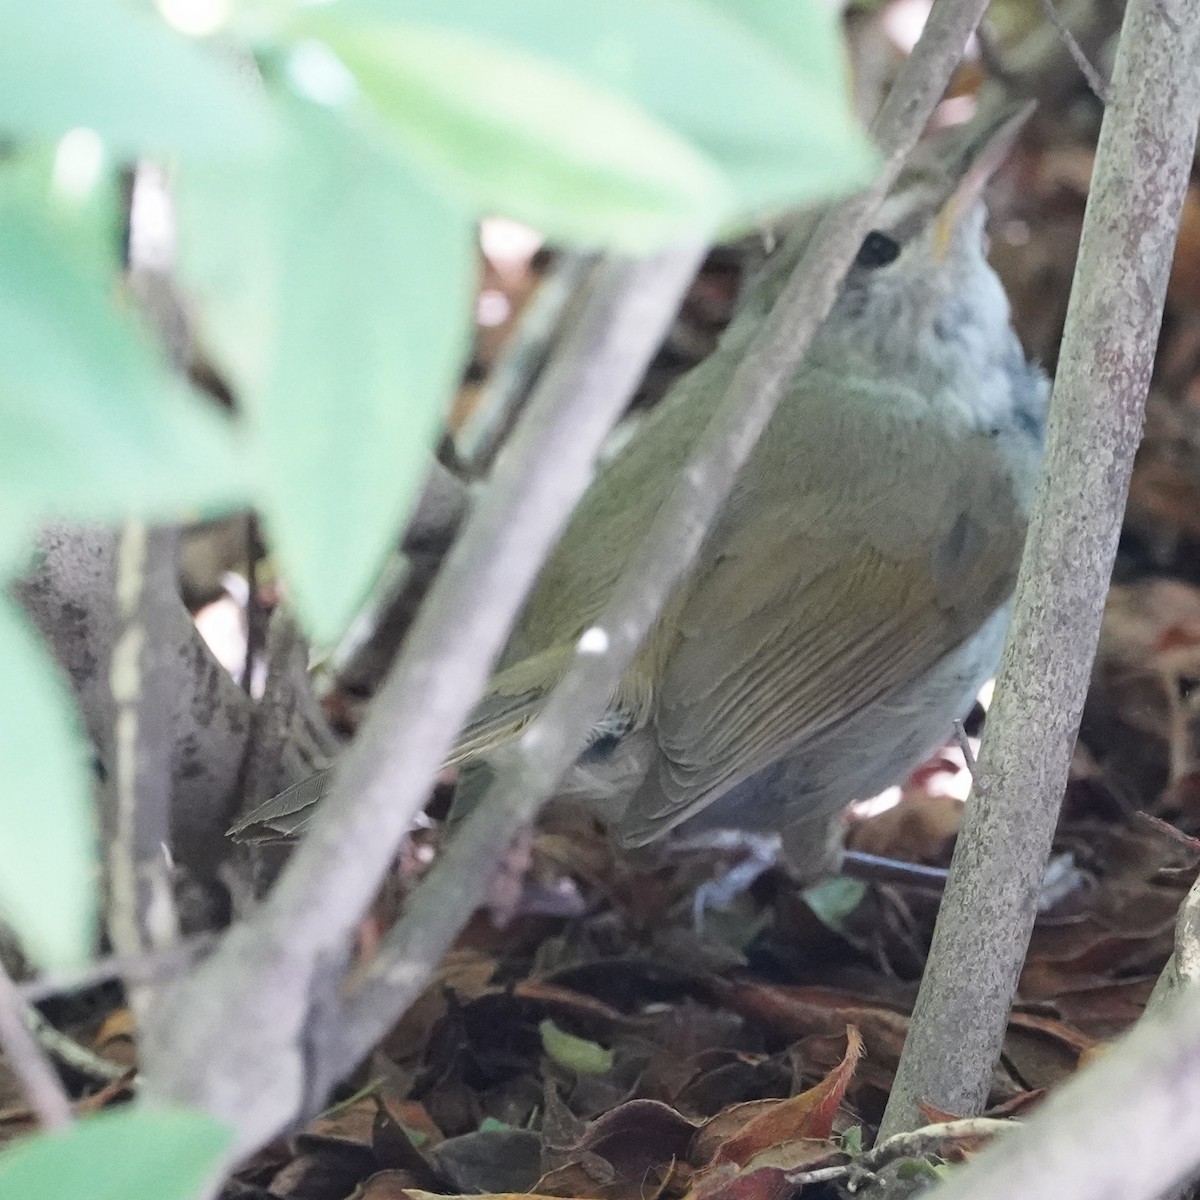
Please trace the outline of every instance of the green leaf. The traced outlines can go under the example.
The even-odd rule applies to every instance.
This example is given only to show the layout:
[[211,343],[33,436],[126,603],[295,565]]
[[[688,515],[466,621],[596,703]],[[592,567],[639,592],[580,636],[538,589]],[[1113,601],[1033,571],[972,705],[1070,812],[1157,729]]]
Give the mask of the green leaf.
[[233,1131],[203,1113],[183,1110],[130,1108],[100,1114],[74,1125],[63,1133],[43,1134],[24,1140],[0,1155],[0,1195],[27,1200],[191,1200],[212,1177],[233,1136]]
[[835,96],[848,94],[848,62],[843,46],[841,28],[842,20],[838,5],[777,0],[702,0],[737,24],[764,48],[768,49],[814,87]]
[[76,966],[90,958],[94,942],[97,853],[87,748],[70,699],[55,667],[15,607],[5,599],[0,604],[0,761],[5,764],[5,781],[0,796],[0,911],[32,956],[45,966],[57,968]]
[[545,1019],[538,1025],[544,1051],[556,1063],[579,1074],[590,1075],[604,1074],[612,1068],[614,1060],[614,1052],[588,1040],[574,1036],[561,1029],[551,1019]]
[[186,385],[170,372],[131,315],[116,306],[112,278],[82,230],[45,212],[23,188],[0,187],[0,520],[21,522],[52,514],[91,519],[117,518],[133,512],[152,517],[227,506],[243,497],[244,480],[232,427],[224,417],[188,393]]
[[376,108],[403,137],[405,147],[423,164],[469,195],[480,210],[496,209],[523,220],[556,239],[608,241],[634,251],[646,251],[673,237],[710,235],[730,209],[734,197],[716,167],[688,144],[625,98],[596,89],[557,65],[513,49],[505,50],[454,30],[380,26],[337,33],[329,40]]
[[[691,199],[677,210],[676,236],[703,223],[717,203],[723,220],[746,220],[860,185],[874,168],[874,152],[850,113],[844,56],[835,15],[822,0],[610,0],[602,4],[558,0],[344,0],[304,12],[293,30],[322,38],[353,73],[364,94],[413,151],[454,178],[469,178],[478,205],[533,221],[553,235],[606,240],[636,250],[669,227],[662,202]],[[651,203],[638,223],[636,179],[651,184],[659,175],[643,173],[669,134],[717,171],[722,188],[699,168],[677,177],[675,193],[643,190],[640,200]],[[619,101],[644,114],[643,124],[617,139],[609,111],[594,107]],[[577,193],[594,192],[592,210],[569,211]],[[556,90],[555,82],[574,77],[575,90]]]
[[76,127],[92,128],[122,156],[159,151],[242,158],[266,152],[276,132],[270,114],[254,85],[229,57],[221,58],[173,32],[150,15],[136,12],[116,0],[56,0],[51,4],[29,3],[24,0],[0,0],[0,79],[0,132],[16,138],[57,137]]
[[926,1159],[911,1157],[903,1157],[895,1160],[894,1169],[899,1180],[914,1181],[922,1180],[931,1183],[940,1182],[953,1172],[950,1164],[943,1163],[937,1164]]
[[816,917],[826,926],[836,932],[844,932],[848,918],[858,909],[866,894],[866,885],[860,881],[844,877],[835,877],[805,889],[802,898]]
[[506,1131],[518,1128],[511,1124],[490,1116],[484,1118],[480,1123],[478,1127],[478,1132],[491,1132]]
[[396,540],[428,466],[468,342],[476,258],[474,225],[392,155],[314,105],[294,103],[289,118],[294,140],[276,169],[225,177],[208,171],[183,182],[183,233],[208,329],[246,404],[260,507],[305,621],[318,640],[331,641],[342,632]]

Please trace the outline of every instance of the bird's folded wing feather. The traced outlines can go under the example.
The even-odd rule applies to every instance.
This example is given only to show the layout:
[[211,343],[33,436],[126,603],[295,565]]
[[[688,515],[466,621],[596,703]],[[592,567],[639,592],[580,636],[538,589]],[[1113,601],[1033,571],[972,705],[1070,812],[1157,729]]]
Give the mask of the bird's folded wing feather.
[[[543,678],[552,676],[553,668],[549,663],[527,663],[523,669],[503,673],[493,681],[491,688],[476,707],[447,759],[447,766],[470,762],[488,750],[519,734],[541,709],[547,688]],[[229,834],[242,842],[264,844],[292,839],[304,832],[312,815],[313,809],[328,793],[333,781],[333,768],[325,768],[292,785],[256,807],[229,830]]]
[[540,712],[547,694],[557,681],[571,660],[573,645],[552,647],[528,659],[522,660],[499,672],[490,680],[487,693],[478,702],[447,758],[447,765],[461,765],[516,737]]
[[[849,506],[835,493],[818,489],[774,507],[757,498],[744,507],[755,518],[740,525],[735,507],[732,526],[716,539],[693,582],[659,687],[653,721],[661,755],[622,820],[621,839],[631,845],[644,844],[691,816],[776,758],[924,672],[979,627],[1010,590],[1024,525],[1021,498],[981,436],[927,461],[874,470],[876,491]],[[940,498],[920,496],[922,477]],[[941,502],[942,488],[957,501]],[[1002,524],[984,531],[983,520]]]

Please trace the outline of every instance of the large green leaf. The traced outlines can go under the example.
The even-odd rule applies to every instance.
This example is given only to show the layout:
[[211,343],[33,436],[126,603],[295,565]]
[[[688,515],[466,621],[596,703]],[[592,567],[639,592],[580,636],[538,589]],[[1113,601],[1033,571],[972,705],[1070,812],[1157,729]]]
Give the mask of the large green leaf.
[[183,182],[183,225],[190,273],[214,346],[233,373],[248,414],[260,506],[307,625],[320,640],[340,635],[397,536],[429,461],[466,348],[476,259],[473,224],[391,154],[316,106],[295,103],[289,116],[294,141],[277,165],[253,177],[199,173]]
[[0,1195],[22,1200],[192,1200],[210,1178],[232,1138],[232,1130],[198,1111],[129,1108],[93,1116],[61,1133],[44,1134],[21,1141],[0,1155]]
[[185,391],[187,387],[168,369],[130,314],[113,300],[111,276],[78,230],[41,208],[25,189],[0,188],[0,519],[9,524],[53,514],[96,519],[114,518],[133,512],[157,516],[220,506],[241,498],[244,481],[231,424]]
[[0,133],[16,138],[56,137],[78,126],[94,129],[121,155],[173,150],[184,154],[246,157],[266,151],[276,131],[266,104],[243,67],[241,75],[230,56],[221,58],[172,31],[149,14],[137,13],[118,0],[55,0],[51,3],[30,3],[26,0],[0,0]]
[[370,100],[403,136],[405,147],[424,165],[470,196],[481,210],[504,210],[555,238],[616,243],[632,250],[646,250],[673,237],[709,235],[730,211],[734,194],[715,165],[688,143],[623,96],[595,88],[558,65],[514,49],[504,49],[457,30],[377,25],[333,30],[330,40]]
[[[470,179],[478,205],[533,220],[551,234],[587,240],[604,239],[638,250],[669,226],[661,210],[669,197],[677,206],[676,236],[704,222],[717,202],[722,220],[742,219],[810,201],[861,184],[872,169],[873,153],[849,111],[844,58],[835,18],[823,0],[610,0],[602,4],[570,0],[345,0],[305,10],[293,30],[322,38],[352,72],[364,94],[415,152],[453,177]],[[660,157],[665,136],[672,136],[720,173],[724,191],[697,168],[678,176],[674,193],[646,190],[645,159]],[[620,101],[643,114],[642,124],[618,136],[608,113]],[[571,209],[576,195],[594,191],[592,208]],[[632,218],[639,200],[647,205],[642,225]],[[570,92],[553,86],[565,78],[575,79]]]
[[97,853],[87,748],[68,695],[55,667],[11,602],[0,599],[0,760],[6,765],[0,803],[0,912],[33,957],[46,966],[69,967],[87,960],[93,950],[97,872]]

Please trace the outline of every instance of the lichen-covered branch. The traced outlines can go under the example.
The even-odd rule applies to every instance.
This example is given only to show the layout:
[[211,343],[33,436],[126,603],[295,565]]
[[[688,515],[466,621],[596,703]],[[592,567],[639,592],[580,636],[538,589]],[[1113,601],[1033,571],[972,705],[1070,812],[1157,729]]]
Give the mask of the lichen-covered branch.
[[[1099,145],[1049,419],[1044,477],[1038,492],[1017,589],[1017,600],[980,758],[978,778],[959,837],[928,964],[881,1135],[920,1125],[919,1102],[969,1116],[983,1107],[1030,934],[1094,656],[1155,354],[1165,292],[1200,114],[1200,7],[1182,0],[1129,0]],[[1028,1194],[1014,1186],[1007,1195]]]

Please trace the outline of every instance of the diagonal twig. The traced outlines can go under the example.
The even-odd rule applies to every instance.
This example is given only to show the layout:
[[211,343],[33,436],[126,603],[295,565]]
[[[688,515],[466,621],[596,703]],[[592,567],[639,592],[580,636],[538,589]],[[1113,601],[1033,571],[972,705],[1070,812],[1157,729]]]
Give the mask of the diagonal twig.
[[[705,534],[828,311],[875,212],[922,131],[987,3],[983,0],[937,0],[923,34],[874,123],[873,134],[886,159],[879,176],[866,191],[836,206],[823,220],[702,435],[692,456],[640,548],[634,553],[590,635],[538,717],[520,740],[495,758],[496,781],[417,892],[344,1004],[337,1055],[344,1068],[365,1053],[420,991],[455,934],[479,902],[514,832],[530,820],[580,749],[675,584],[698,551]],[[604,652],[589,652],[598,639]]]
[[1021,1127],[1014,1120],[977,1117],[940,1122],[906,1133],[897,1134],[854,1158],[850,1163],[795,1172],[787,1176],[788,1182],[794,1186],[845,1179],[849,1181],[870,1175],[900,1158],[927,1158],[943,1151],[948,1144],[977,1141],[1010,1134]]
[[74,1120],[73,1110],[59,1078],[26,1022],[26,1005],[6,969],[0,963],[0,1043],[8,1063],[24,1087],[27,1098],[45,1129],[63,1129]]
[[479,401],[470,416],[455,436],[456,453],[476,475],[490,464],[519,407],[531,393],[533,382],[549,358],[555,338],[560,335],[564,319],[600,263],[598,256],[592,253],[562,250],[531,299],[513,336],[490,373]]
[[144,1039],[147,1089],[171,1101],[197,1104],[237,1125],[240,1136],[233,1153],[253,1147],[317,1100],[310,1093],[313,1012],[328,1008],[331,970],[390,864],[396,848],[423,804],[456,732],[479,694],[528,588],[586,484],[601,443],[624,407],[672,318],[704,251],[701,245],[685,245],[645,262],[608,262],[587,299],[587,311],[547,368],[406,641],[406,645],[336,773],[331,791],[278,884],[247,925],[235,929],[186,987],[164,1000]]
[[185,971],[216,944],[216,934],[201,933],[183,937],[162,949],[126,955],[115,954],[102,957],[74,971],[45,973],[16,985],[22,999],[32,1005],[56,996],[72,994],[118,978],[130,986],[157,986]]
[[1042,11],[1052,26],[1086,81],[1093,94],[1104,104],[1108,104],[1109,94],[1108,85],[1084,52],[1078,41],[1064,21],[1055,4],[1055,0],[1041,0]]

